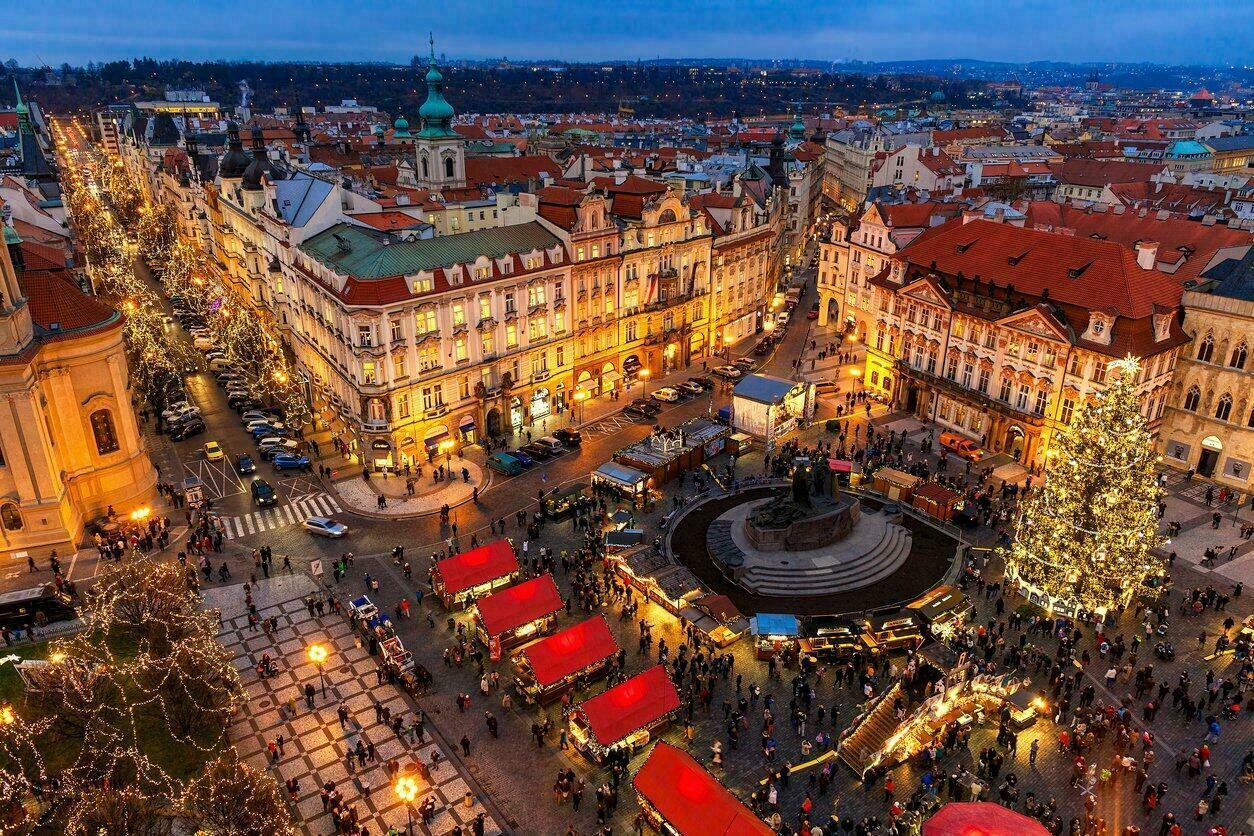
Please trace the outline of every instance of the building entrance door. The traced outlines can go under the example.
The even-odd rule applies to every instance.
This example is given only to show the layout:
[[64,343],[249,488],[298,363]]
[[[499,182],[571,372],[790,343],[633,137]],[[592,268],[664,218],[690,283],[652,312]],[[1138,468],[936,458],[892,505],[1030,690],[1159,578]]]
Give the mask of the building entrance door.
[[1200,476],[1210,478],[1213,473],[1218,462],[1219,454],[1217,451],[1209,449],[1203,449],[1199,458],[1197,468],[1197,472]]

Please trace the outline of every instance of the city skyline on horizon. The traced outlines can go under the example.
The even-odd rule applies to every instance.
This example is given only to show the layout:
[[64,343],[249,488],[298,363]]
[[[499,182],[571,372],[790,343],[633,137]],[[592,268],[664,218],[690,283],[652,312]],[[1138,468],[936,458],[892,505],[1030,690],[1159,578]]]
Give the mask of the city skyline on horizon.
[[[1239,4],[1203,0],[1186,19],[1166,0],[1113,3],[1097,11],[1081,3],[1052,4],[1031,0],[1010,6],[986,4],[983,0],[957,0],[944,8],[914,0],[871,9],[842,8],[819,11],[800,0],[721,0],[677,8],[658,0],[641,0],[627,7],[556,0],[523,0],[509,4],[512,15],[486,15],[478,8],[451,6],[429,20],[412,14],[412,7],[390,0],[374,3],[367,16],[341,0],[277,0],[266,19],[286,22],[266,31],[236,27],[213,31],[179,0],[119,0],[109,7],[68,0],[52,16],[18,6],[0,26],[0,41],[9,44],[0,60],[15,59],[24,66],[82,64],[140,57],[193,60],[401,63],[426,52],[428,31],[434,31],[437,53],[466,61],[508,57],[523,61],[744,60],[865,61],[980,60],[998,62],[1140,63],[1158,65],[1247,66],[1248,44],[1254,40],[1254,14]],[[219,20],[252,20],[256,8],[239,0],[227,0],[214,11]],[[1040,35],[1027,48],[1012,32],[1027,28]],[[515,27],[521,18],[535,27],[529,38],[519,38]],[[711,36],[693,39],[696,26]]]

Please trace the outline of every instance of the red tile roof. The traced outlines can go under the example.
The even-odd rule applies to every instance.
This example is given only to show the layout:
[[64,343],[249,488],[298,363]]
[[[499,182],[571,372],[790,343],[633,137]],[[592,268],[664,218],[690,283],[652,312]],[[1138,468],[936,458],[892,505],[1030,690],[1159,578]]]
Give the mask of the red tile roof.
[[650,195],[660,194],[667,191],[667,186],[662,183],[635,175],[629,175],[619,184],[614,177],[595,177],[592,182],[595,187],[606,190],[609,194],[615,196],[623,194]]
[[359,222],[377,229],[385,231],[407,229],[425,225],[425,222],[401,211],[381,211],[376,212],[356,214],[348,216],[354,221]]
[[1151,177],[1162,172],[1164,164],[1128,162],[1108,160],[1086,159],[1070,159],[1062,163],[1049,166],[1060,184],[1065,184],[1099,188],[1114,184],[1148,182]]
[[972,127],[947,130],[933,130],[932,135],[932,141],[937,144],[942,144],[953,142],[987,140],[1000,140],[1005,138],[1005,131],[998,127]]
[[23,241],[20,246],[26,270],[39,271],[62,271],[66,269],[67,254],[64,250],[32,241]]
[[27,269],[20,274],[20,282],[27,298],[33,322],[49,334],[49,339],[65,338],[74,334],[121,322],[121,318],[117,311],[95,298],[85,294],[60,271],[32,270]]
[[465,162],[467,184],[472,185],[507,184],[512,182],[523,183],[530,179],[540,179],[545,175],[552,177],[561,174],[561,166],[549,157],[541,155],[513,157],[468,157]]

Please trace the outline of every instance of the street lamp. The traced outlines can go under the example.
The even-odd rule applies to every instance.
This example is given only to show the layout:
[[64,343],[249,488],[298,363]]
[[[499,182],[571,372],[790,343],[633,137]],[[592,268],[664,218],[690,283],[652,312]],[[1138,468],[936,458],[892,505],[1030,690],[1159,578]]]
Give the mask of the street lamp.
[[0,725],[8,726],[17,723],[17,716],[15,711],[10,705],[6,704],[0,707]]
[[323,644],[314,644],[309,646],[307,652],[308,658],[316,667],[319,674],[322,696],[326,698],[326,682],[325,678],[324,667],[329,655],[328,649]]
[[419,791],[418,783],[414,778],[407,776],[399,776],[396,781],[394,787],[395,792],[399,799],[405,803],[408,821],[407,834],[412,832],[413,823],[412,818],[412,804],[418,795]]
[[647,383],[651,373],[648,368],[641,368],[638,373],[638,377],[642,381],[644,388],[644,392],[643,397],[647,399],[648,395]]
[[577,389],[573,396],[576,404],[576,422],[581,425],[583,418],[583,403],[588,397],[587,392],[581,389]]

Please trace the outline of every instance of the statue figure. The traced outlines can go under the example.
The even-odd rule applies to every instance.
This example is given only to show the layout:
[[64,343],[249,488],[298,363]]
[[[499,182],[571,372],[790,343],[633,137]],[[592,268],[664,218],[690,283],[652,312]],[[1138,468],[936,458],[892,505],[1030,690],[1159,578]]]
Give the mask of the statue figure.
[[792,485],[792,499],[795,504],[802,508],[807,508],[811,507],[810,491],[809,489],[810,481],[807,469],[799,466],[794,469]]

